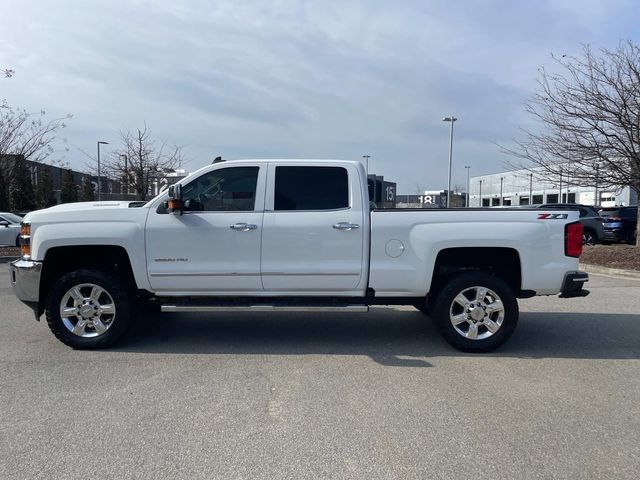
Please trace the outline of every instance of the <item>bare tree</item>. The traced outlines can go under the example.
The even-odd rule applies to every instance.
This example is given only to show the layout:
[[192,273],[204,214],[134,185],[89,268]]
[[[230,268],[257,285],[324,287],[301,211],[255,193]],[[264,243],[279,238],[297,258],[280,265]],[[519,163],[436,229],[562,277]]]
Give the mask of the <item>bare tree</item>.
[[0,104],[0,157],[9,154],[23,155],[25,159],[35,161],[42,162],[54,152],[54,143],[60,130],[66,127],[65,120],[72,118],[70,114],[64,117],[45,120],[45,110],[35,113],[31,113],[26,110],[13,108],[3,100]]
[[135,131],[125,130],[119,132],[121,146],[104,162],[106,171],[114,178],[120,180],[123,185],[123,191],[130,191],[136,194],[140,200],[145,200],[150,191],[150,185],[157,178],[179,166],[182,161],[181,146],[171,146],[164,143],[158,144],[152,137],[151,132],[145,124],[143,129],[136,129]]
[[596,189],[630,187],[640,194],[640,47],[629,40],[621,42],[615,50],[604,49],[595,52],[588,46],[584,46],[581,56],[552,56],[560,73],[553,73],[541,67],[538,88],[531,99],[525,103],[525,110],[540,122],[542,128],[538,131],[523,130],[525,139],[517,141],[515,147],[509,148],[502,147],[503,152],[510,154],[521,160],[519,167],[535,167],[549,179],[559,183],[569,175],[572,183],[592,187]]

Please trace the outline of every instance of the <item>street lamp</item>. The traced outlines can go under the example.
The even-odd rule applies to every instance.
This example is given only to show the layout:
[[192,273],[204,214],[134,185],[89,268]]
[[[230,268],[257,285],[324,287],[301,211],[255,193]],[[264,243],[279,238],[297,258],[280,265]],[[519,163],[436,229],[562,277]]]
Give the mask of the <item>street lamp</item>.
[[451,177],[452,163],[452,156],[453,136],[453,132],[454,122],[458,120],[455,116],[451,116],[449,117],[443,117],[442,121],[451,123],[450,128],[450,137],[449,154],[448,173],[448,177],[447,198],[446,207],[449,208],[450,206]]
[[466,207],[469,208],[469,200],[470,180],[470,166],[466,166],[464,167],[467,171],[467,179],[466,198]]
[[482,185],[483,181],[482,178],[479,182],[479,207],[483,207],[482,194]]
[[500,194],[499,205],[502,206],[503,206],[503,187],[504,177],[500,177]]
[[102,200],[101,199],[101,179],[100,158],[100,145],[103,144],[105,145],[109,143],[107,142],[101,141],[97,141],[97,164],[98,172],[97,170],[98,180],[98,201]]
[[365,159],[365,167],[366,173],[368,176],[368,164],[369,158],[372,156],[368,155],[363,155],[362,158]]

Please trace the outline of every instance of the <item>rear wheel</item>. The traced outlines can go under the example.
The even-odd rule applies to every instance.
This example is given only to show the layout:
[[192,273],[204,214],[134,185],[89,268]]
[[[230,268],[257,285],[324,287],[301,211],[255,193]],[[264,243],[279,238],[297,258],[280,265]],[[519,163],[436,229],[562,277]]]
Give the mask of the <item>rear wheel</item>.
[[583,233],[583,244],[586,245],[594,245],[597,243],[595,233],[589,230],[585,230]]
[[637,237],[637,231],[630,231],[627,238],[627,243],[630,245],[636,245]]
[[513,333],[517,324],[519,314],[517,300],[511,288],[501,279],[489,273],[481,272],[469,272],[457,275],[441,290],[435,301],[432,316],[440,332],[448,343],[460,350],[468,352],[487,352],[495,349],[508,340]]
[[132,305],[129,293],[124,287],[125,283],[113,274],[98,270],[85,269],[67,273],[55,282],[46,300],[46,318],[50,329],[59,340],[71,347],[81,349],[96,349],[111,346],[124,334],[131,324]]

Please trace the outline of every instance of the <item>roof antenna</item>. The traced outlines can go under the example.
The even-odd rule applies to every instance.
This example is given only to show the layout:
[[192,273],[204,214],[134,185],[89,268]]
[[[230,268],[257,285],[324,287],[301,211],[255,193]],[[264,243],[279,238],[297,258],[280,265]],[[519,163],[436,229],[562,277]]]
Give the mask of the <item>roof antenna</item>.
[[215,158],[214,159],[212,163],[212,164],[221,163],[225,161],[221,156],[219,156]]

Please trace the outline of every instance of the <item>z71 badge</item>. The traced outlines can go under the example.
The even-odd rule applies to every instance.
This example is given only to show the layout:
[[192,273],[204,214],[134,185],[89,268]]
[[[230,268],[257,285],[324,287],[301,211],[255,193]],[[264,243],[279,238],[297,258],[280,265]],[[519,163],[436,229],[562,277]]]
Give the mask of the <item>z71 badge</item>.
[[553,213],[555,214],[548,213],[538,214],[538,220],[549,219],[549,220],[554,219],[566,219],[568,218],[568,214],[564,213]]

